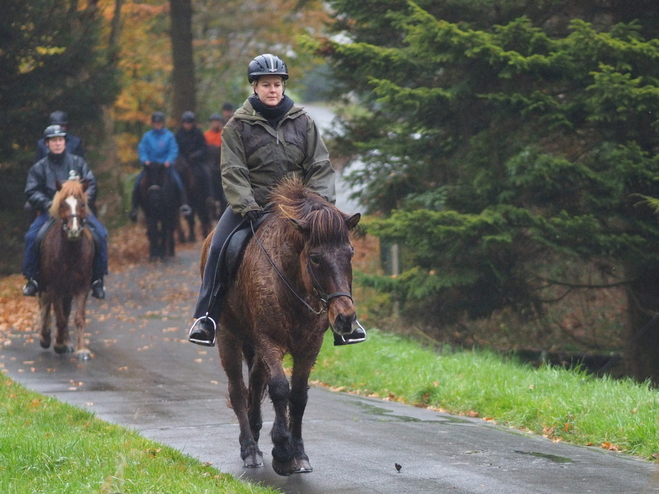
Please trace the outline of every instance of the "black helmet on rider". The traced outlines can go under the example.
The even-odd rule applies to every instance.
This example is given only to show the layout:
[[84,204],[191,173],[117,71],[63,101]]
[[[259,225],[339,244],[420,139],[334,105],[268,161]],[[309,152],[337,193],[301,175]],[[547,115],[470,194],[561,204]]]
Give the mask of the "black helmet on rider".
[[66,131],[59,125],[51,125],[46,128],[44,132],[43,137],[45,141],[55,137],[66,137]]
[[181,119],[183,123],[194,123],[196,119],[196,116],[194,112],[190,111],[185,111],[182,115]]
[[65,112],[61,111],[54,111],[54,112],[50,114],[50,125],[59,125],[64,126],[68,125],[68,116]]
[[157,111],[152,114],[152,118],[151,119],[152,123],[161,122],[165,122],[165,116],[163,112]]
[[223,121],[223,117],[219,114],[218,113],[214,113],[210,115],[209,120],[209,121],[213,121],[215,120],[219,121]]
[[263,54],[254,58],[249,64],[247,74],[250,85],[260,77],[266,75],[280,75],[285,82],[289,78],[286,65],[278,56],[271,54]]

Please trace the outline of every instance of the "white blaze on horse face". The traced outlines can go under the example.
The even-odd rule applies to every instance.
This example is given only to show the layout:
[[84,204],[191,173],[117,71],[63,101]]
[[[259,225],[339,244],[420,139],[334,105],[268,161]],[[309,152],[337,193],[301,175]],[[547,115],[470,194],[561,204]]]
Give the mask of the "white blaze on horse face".
[[65,199],[65,201],[69,206],[74,216],[72,217],[71,222],[68,227],[69,238],[77,238],[80,234],[82,230],[77,213],[77,209],[78,201],[74,196],[70,196]]

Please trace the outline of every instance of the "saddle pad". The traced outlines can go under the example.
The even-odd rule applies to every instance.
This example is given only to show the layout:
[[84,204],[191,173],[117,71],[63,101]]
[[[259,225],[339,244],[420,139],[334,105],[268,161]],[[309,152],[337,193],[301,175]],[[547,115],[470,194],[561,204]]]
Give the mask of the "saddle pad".
[[[227,280],[232,280],[234,279],[241,261],[245,249],[249,241],[253,235],[249,220],[243,220],[231,234],[227,240],[219,261],[223,269],[223,278]],[[254,231],[257,231],[270,213],[266,213],[258,220],[254,226]]]

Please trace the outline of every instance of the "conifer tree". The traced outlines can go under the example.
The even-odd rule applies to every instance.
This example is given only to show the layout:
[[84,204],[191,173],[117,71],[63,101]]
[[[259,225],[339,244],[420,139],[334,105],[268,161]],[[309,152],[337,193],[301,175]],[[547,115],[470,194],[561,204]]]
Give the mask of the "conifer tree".
[[[352,176],[369,211],[386,215],[370,224],[371,233],[406,246],[406,271],[396,279],[373,277],[365,281],[401,299],[405,315],[440,324],[465,317],[486,317],[502,307],[541,316],[551,295],[562,289],[626,286],[628,295],[628,347],[625,354],[635,377],[659,379],[659,223],[653,205],[659,195],[659,40],[653,39],[659,25],[649,3],[640,1],[635,9],[618,2],[580,2],[577,7],[566,1],[429,1],[373,0],[361,2],[330,1],[336,11],[334,28],[343,36],[319,40],[315,50],[329,59],[341,84],[339,90],[358,96],[364,111],[345,121],[336,148],[365,162]],[[585,286],[573,272],[585,266],[599,270],[601,281]]]

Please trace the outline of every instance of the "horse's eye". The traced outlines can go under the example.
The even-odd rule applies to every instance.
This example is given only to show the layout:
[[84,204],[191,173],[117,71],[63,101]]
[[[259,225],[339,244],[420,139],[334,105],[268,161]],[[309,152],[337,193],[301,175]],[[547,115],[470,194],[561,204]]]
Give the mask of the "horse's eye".
[[319,265],[321,260],[319,255],[315,254],[311,254],[309,257],[310,260],[312,264],[317,265]]

